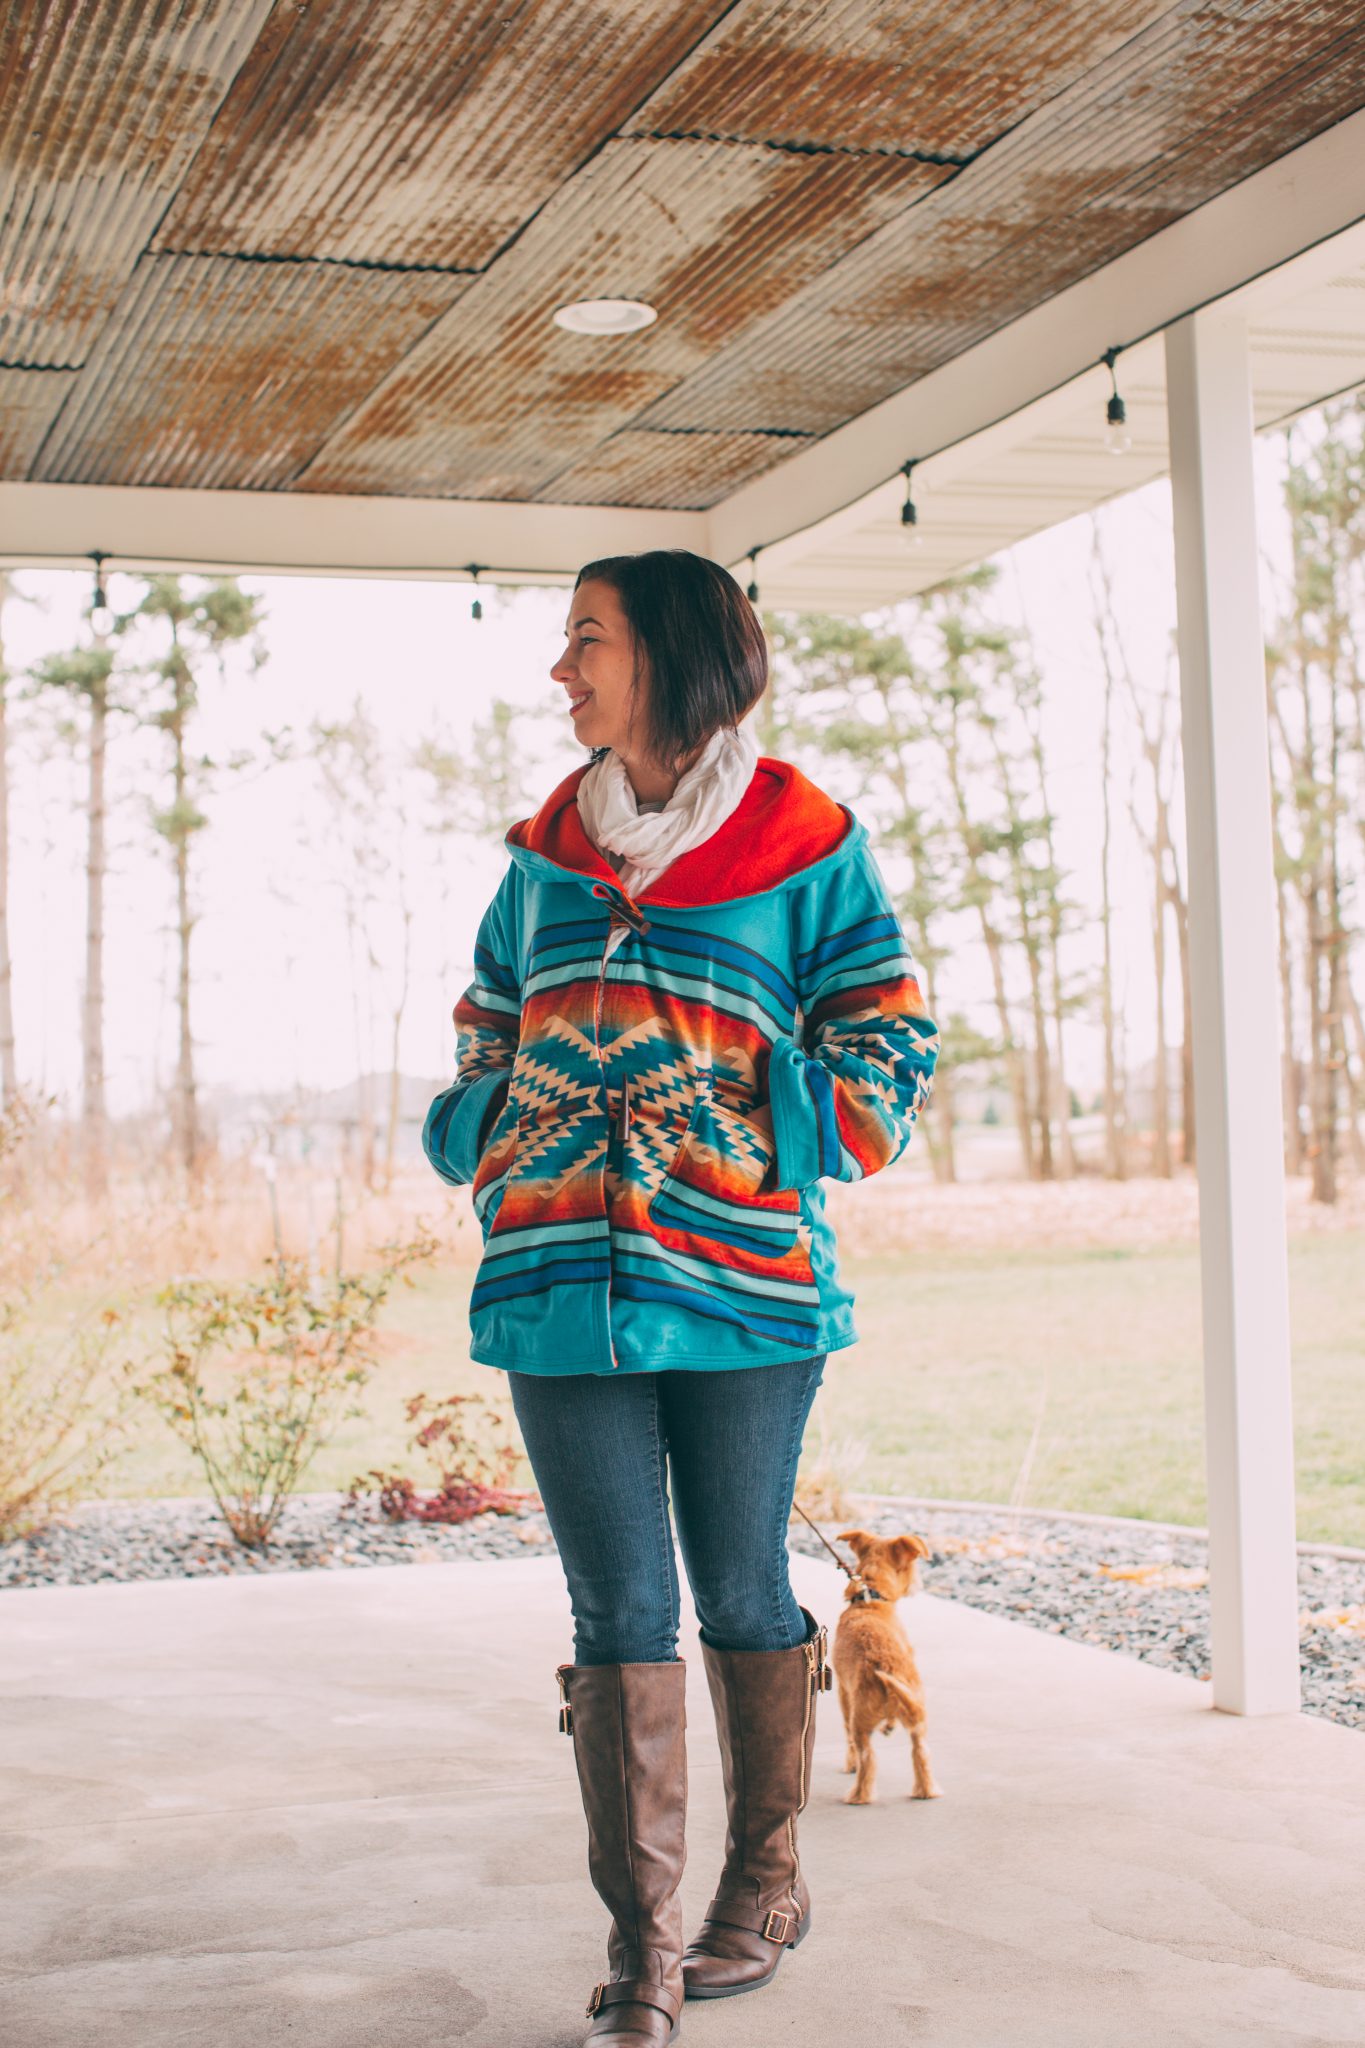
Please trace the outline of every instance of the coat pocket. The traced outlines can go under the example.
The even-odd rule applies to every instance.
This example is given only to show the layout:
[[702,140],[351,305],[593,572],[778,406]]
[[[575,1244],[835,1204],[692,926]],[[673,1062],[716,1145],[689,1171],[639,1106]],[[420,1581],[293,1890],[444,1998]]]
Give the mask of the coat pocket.
[[676,1234],[702,1245],[729,1247],[730,1251],[768,1261],[786,1256],[796,1243],[801,1214],[799,1194],[794,1190],[774,1190],[764,1185],[771,1180],[775,1145],[763,1126],[706,1088],[699,1092],[671,1166],[649,1204],[649,1220],[665,1243]]
[[520,1118],[509,1099],[497,1117],[481,1155],[471,1186],[473,1212],[486,1238],[491,1229],[508,1180],[515,1164],[520,1126]]

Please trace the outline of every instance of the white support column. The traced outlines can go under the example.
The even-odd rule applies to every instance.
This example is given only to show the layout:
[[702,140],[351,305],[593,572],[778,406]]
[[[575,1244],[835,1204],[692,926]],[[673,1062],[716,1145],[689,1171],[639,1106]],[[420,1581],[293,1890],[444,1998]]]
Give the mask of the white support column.
[[1245,320],[1215,307],[1182,318],[1165,332],[1188,847],[1194,1077],[1198,1153],[1214,1705],[1241,1714],[1293,1712],[1299,1704],[1294,1482],[1269,755],[1253,485],[1253,418]]

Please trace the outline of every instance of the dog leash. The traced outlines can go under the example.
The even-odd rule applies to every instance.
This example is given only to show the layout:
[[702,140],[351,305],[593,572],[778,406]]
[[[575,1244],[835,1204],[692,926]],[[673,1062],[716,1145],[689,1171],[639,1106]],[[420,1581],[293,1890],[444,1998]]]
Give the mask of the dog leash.
[[794,1510],[806,1522],[829,1553],[840,1570],[844,1572],[851,1585],[859,1589],[853,1597],[858,1601],[883,1601],[885,1596],[866,1585],[860,1574],[852,1569],[839,1555],[816,1524],[805,1512],[797,1502],[793,1501]]

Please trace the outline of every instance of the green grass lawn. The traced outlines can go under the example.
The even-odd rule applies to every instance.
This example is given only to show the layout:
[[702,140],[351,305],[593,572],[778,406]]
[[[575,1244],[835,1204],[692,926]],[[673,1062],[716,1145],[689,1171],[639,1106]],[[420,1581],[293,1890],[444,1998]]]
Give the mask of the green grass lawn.
[[[844,1262],[857,1294],[861,1344],[831,1356],[815,1416],[834,1447],[848,1439],[867,1447],[849,1482],[865,1490],[1008,1502],[1038,1424],[1023,1503],[1200,1524],[1204,1521],[1198,1255],[1191,1245],[1139,1251],[910,1253]],[[1300,1538],[1365,1545],[1365,1238],[1346,1232],[1290,1239]],[[465,1308],[471,1273],[463,1268],[425,1274],[415,1289],[399,1289],[386,1317],[385,1361],[368,1390],[369,1420],[350,1422],[304,1476],[308,1489],[344,1487],[356,1471],[402,1458],[406,1432],[402,1403],[411,1392],[504,1391],[504,1376],[467,1360]],[[202,1492],[194,1462],[149,1415],[140,1440],[110,1481],[109,1491],[124,1496]],[[815,1422],[807,1436],[808,1457],[819,1451]]]

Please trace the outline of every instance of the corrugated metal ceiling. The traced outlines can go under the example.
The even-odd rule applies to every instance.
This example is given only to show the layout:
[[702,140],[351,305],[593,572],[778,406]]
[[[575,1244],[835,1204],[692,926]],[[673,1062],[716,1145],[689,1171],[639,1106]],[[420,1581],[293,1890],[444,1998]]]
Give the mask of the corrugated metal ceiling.
[[205,0],[175,9],[111,0],[21,0],[6,7],[0,85],[0,359],[12,364],[58,366],[83,364],[119,297],[119,292],[178,190],[271,9],[271,0]]
[[1045,7],[955,8],[927,0],[753,0],[733,8],[627,125],[627,132],[704,134],[788,146],[943,154],[960,165],[1101,62],[1138,30],[1167,12],[1168,0],[1057,0]]
[[667,75],[727,7],[722,0],[463,0],[315,0],[306,8],[278,7],[243,66],[213,131],[155,239],[156,248],[238,251],[361,262],[483,269],[553,193],[621,126],[656,80]]
[[297,262],[238,263],[211,256],[148,255],[142,259],[96,344],[78,387],[32,471],[35,480],[251,489],[278,488],[290,482],[343,413],[362,400],[408,348],[469,287],[469,278],[428,272],[385,272]]
[[[349,491],[395,488],[414,495],[447,495],[452,475],[475,497],[516,498],[544,495],[551,481],[707,361],[713,352],[827,263],[949,173],[911,160],[881,156],[801,155],[717,143],[639,139],[612,141],[540,213],[510,251],[480,278],[329,441],[300,480],[304,488]],[[659,321],[641,334],[604,340],[566,332],[553,324],[552,311],[567,300],[601,295],[643,298],[658,308]],[[748,434],[769,424],[758,416],[745,424]]]
[[[985,11],[938,0],[344,0],[11,0],[0,80],[0,474],[9,478],[704,507],[1365,104],[1365,14],[1358,0],[1105,0]],[[595,342],[552,326],[557,303],[594,294],[648,297],[661,318],[640,335]]]

